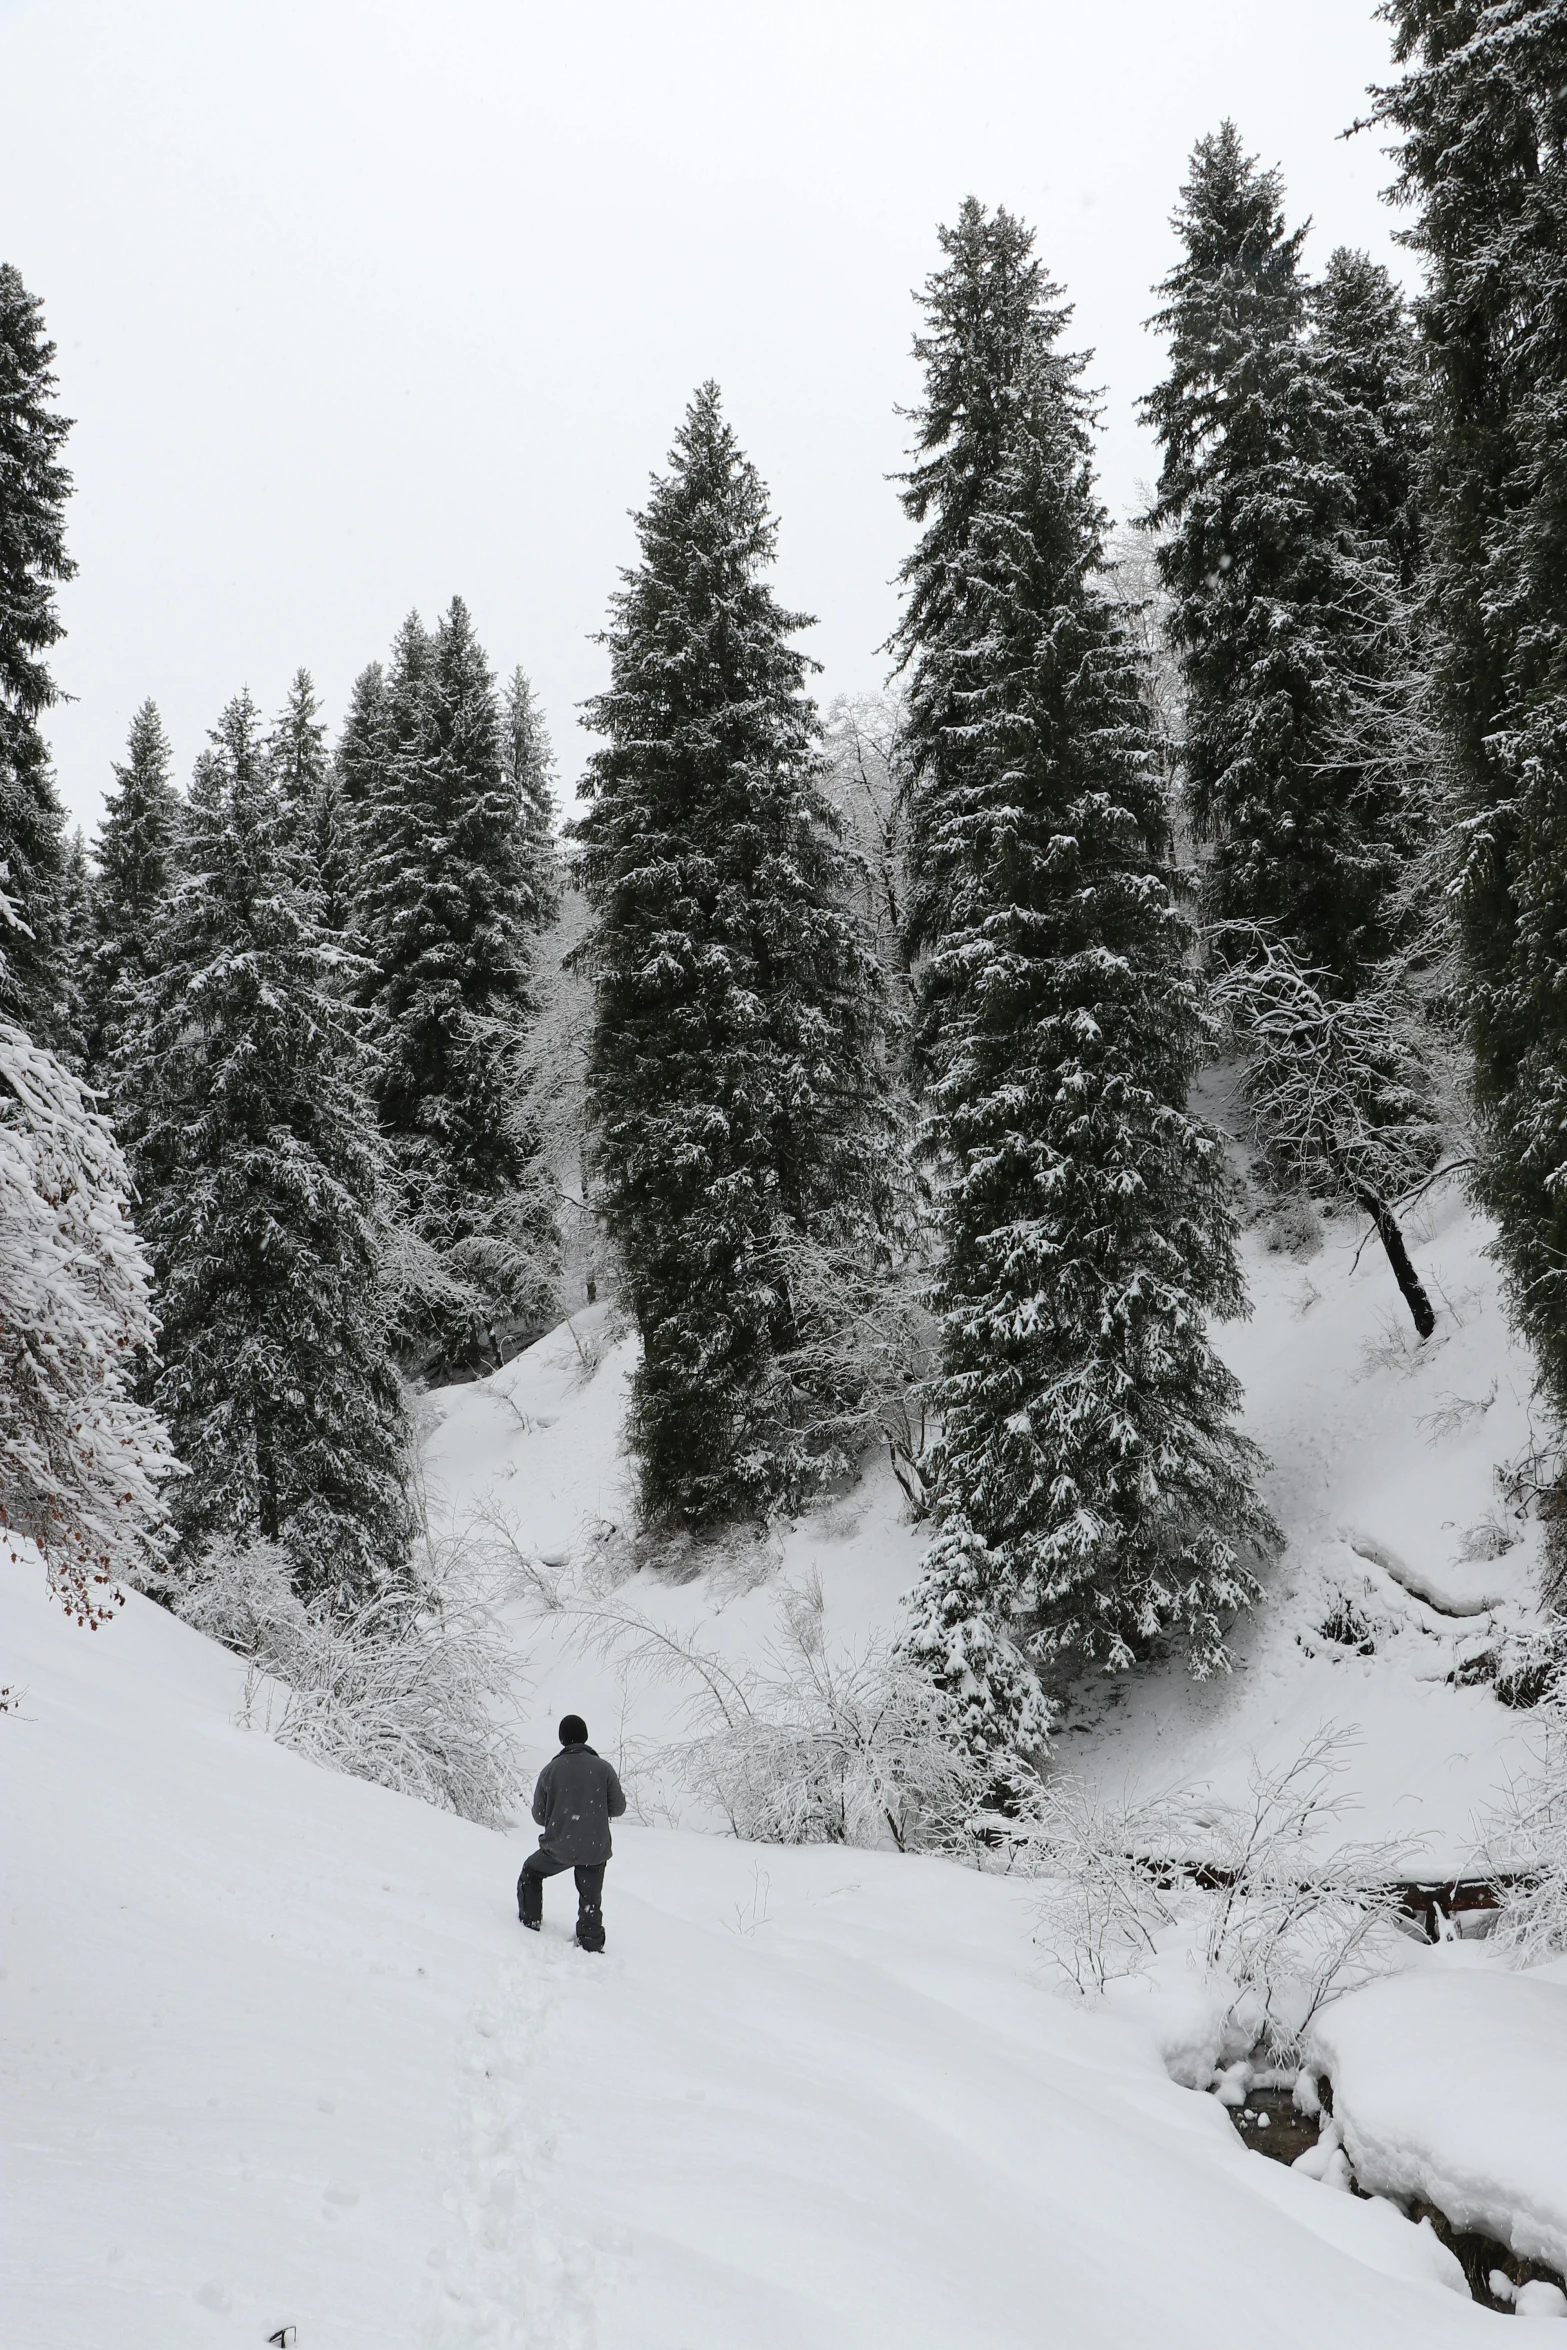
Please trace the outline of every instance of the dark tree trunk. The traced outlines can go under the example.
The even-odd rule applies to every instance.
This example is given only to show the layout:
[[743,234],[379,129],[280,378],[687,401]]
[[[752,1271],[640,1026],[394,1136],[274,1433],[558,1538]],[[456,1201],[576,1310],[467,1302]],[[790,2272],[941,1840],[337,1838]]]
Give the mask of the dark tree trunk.
[[1399,1289],[1409,1308],[1419,1337],[1424,1340],[1434,1333],[1436,1316],[1427,1294],[1410,1260],[1400,1227],[1388,1205],[1369,1190],[1357,1188],[1355,1194],[1358,1204],[1371,1216],[1383,1245]]

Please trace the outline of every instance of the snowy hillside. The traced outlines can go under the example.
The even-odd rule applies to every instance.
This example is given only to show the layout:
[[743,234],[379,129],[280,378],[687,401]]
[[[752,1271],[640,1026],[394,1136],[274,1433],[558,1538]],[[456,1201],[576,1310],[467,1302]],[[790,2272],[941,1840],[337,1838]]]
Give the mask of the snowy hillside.
[[[1456,2343],[1489,2322],[1431,2230],[1249,2153],[1218,2100],[1174,2085],[1161,2054],[1181,2027],[1181,1989],[1089,2006],[1056,1996],[1030,1884],[892,1852],[750,1846],[666,1823],[680,1798],[652,1751],[681,1727],[680,1690],[582,1651],[577,1619],[517,1601],[513,1626],[530,1674],[518,1703],[533,1763],[568,1704],[627,1765],[634,1800],[607,1883],[608,1957],[590,1961],[570,1946],[570,1897],[551,1887],[542,1940],[521,1936],[511,1890],[532,1830],[499,1835],[309,1764],[233,1724],[243,1669],[140,1598],[97,1635],[72,1628],[24,1561],[0,1581],[6,1678],[25,1695],[5,1721],[8,2340],[35,2350],[258,2344],[291,2323],[300,2348],[803,2350],[812,2345],[1242,2344],[1265,2322],[1282,2343]],[[1520,1758],[1528,1717],[1460,1677],[1487,1643],[1527,1638],[1534,1537],[1501,1509],[1493,1470],[1527,1440],[1527,1369],[1509,1344],[1475,1222],[1449,1202],[1422,1235],[1421,1262],[1446,1307],[1439,1339],[1416,1358],[1396,1324],[1382,1265],[1340,1230],[1307,1262],[1248,1243],[1255,1318],[1229,1336],[1291,1543],[1229,1679],[1196,1690],[1163,1670],[1118,1682],[1062,1734],[1069,1763],[1106,1783],[1239,1782],[1253,1753],[1285,1759],[1323,1722],[1359,1725],[1347,1833],[1395,1830],[1412,1867],[1459,1867],[1482,1809]],[[921,1550],[890,1474],[685,1583],[626,1571],[627,1473],[618,1434],[631,1346],[596,1308],[485,1382],[431,1397],[427,1474],[440,1522],[505,1524],[544,1592],[601,1592],[744,1663],[772,1638],[781,1587],[820,1573],[830,1638],[853,1645],[890,1630]],[[1533,2197],[1521,2249],[1555,2245],[1567,2214],[1541,2177],[1556,2093],[1541,2089],[1539,2133],[1510,2129],[1504,2091],[1472,2148],[1451,2099],[1400,2127],[1420,2057],[1419,2010],[1402,2010],[1415,2051],[1390,2086],[1379,2017],[1323,2046],[1346,2080],[1343,2127],[1372,2179],[1408,2195],[1465,2151],[1468,2209],[1505,2223],[1507,2195]],[[1476,1952],[1406,1948],[1416,1986],[1471,1967]],[[1539,1976],[1556,2046],[1567,1989]]]
[[[1198,1781],[1233,1794],[1252,1763],[1286,1762],[1324,1725],[1352,1733],[1344,1758],[1345,1835],[1397,1837],[1411,1873],[1441,1875],[1473,1864],[1477,1821],[1521,1765],[1524,1717],[1493,1694],[1497,1667],[1526,1657],[1534,1628],[1538,1530],[1507,1507],[1496,1473],[1528,1445],[1531,1370],[1506,1325],[1482,1226],[1453,1190],[1436,1197],[1411,1236],[1441,1312],[1436,1338],[1419,1348],[1375,1242],[1355,1259],[1361,1228],[1332,1223],[1309,1258],[1271,1251],[1260,1228],[1246,1236],[1245,1266],[1253,1316],[1220,1334],[1247,1391],[1246,1424],[1272,1464],[1265,1490],[1289,1538],[1262,1609],[1236,1632],[1234,1674],[1196,1685],[1174,1666],[1092,1684],[1068,1718],[1059,1743],[1064,1764],[1103,1785],[1148,1790]],[[442,1522],[464,1528],[492,1516],[572,1590],[608,1577],[632,1506],[620,1430],[634,1341],[609,1342],[607,1309],[596,1307],[485,1382],[433,1396],[426,1474]],[[738,1663],[756,1655],[776,1630],[778,1586],[820,1572],[830,1637],[847,1645],[896,1629],[898,1601],[916,1576],[922,1543],[890,1471],[878,1463],[849,1498],[806,1517],[765,1546],[736,1545],[718,1568],[686,1584],[638,1575],[628,1592],[636,1611]],[[636,1788],[639,1760],[682,1729],[682,1688],[583,1651],[579,1628],[523,1610],[515,1625],[535,1680],[524,1713],[541,1761],[552,1723],[567,1705],[583,1709]]]
[[1459,2343],[1488,2320],[1459,2294],[1451,2257],[1386,2203],[1352,2201],[1247,2153],[1218,2103],[1172,2086],[1136,2013],[1090,2013],[1050,1995],[1039,1978],[1027,1888],[938,1862],[824,1848],[757,1851],[721,1839],[625,1827],[609,1882],[607,1958],[576,1953],[558,1892],[538,1943],[518,1930],[511,1884],[529,1837],[487,1834],[410,1801],[316,1769],[229,1724],[240,1678],[234,1662],[139,1599],[96,1637],[73,1630],[23,1569],[3,1582],[5,1654],[27,1700],[6,1725],[7,2341],[32,2350],[235,2350],[293,2323],[300,2350],[500,2350],[807,2350],[807,2346],[1114,2344],[1236,2345],[1254,2338],[1259,2307],[1283,2344]]

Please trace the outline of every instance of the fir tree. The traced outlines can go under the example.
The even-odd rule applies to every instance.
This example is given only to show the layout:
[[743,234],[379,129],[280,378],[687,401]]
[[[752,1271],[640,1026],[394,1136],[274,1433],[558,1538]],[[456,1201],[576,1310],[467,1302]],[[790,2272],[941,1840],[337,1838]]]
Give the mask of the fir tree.
[[1461,855],[1460,924],[1481,1131],[1478,1190],[1499,1223],[1499,1247],[1519,1322],[1535,1347],[1555,1410],[1567,1415],[1567,449],[1560,424],[1567,367],[1567,22],[1559,5],[1530,0],[1392,0],[1387,9],[1404,78],[1380,96],[1379,115],[1401,134],[1399,194],[1417,213],[1409,239],[1427,267],[1419,319],[1434,386],[1430,481],[1431,593],[1438,624],[1437,693],[1453,767]]
[[60,1055],[73,1071],[86,1071],[89,1062],[90,996],[96,940],[96,885],[83,832],[77,827],[71,837],[61,881],[56,918],[57,960],[57,992],[52,1014]]
[[523,825],[528,844],[534,925],[541,930],[553,925],[561,909],[561,882],[555,834],[557,807],[553,785],[555,762],[543,716],[526,673],[518,666],[508,684],[504,701],[502,755],[504,772],[523,809]]
[[[901,639],[915,666],[910,705],[917,712],[910,834],[926,903],[943,910],[918,976],[941,1006],[933,1134],[948,1172],[938,1292],[944,1334],[936,1476],[938,1533],[916,1601],[910,1645],[954,1696],[969,1745],[990,1756],[1004,1794],[1016,1759],[1040,1744],[1046,1716],[1027,1658],[1122,1666],[1174,1636],[1199,1674],[1223,1664],[1225,1620],[1256,1592],[1248,1561],[1272,1533],[1252,1486],[1254,1454],[1231,1426],[1239,1389],[1210,1347],[1208,1317],[1243,1311],[1219,1142],[1184,1107],[1201,1040],[1188,929],[1171,891],[1169,824],[1141,669],[1120,613],[1095,582],[1104,565],[1104,517],[1094,498],[1081,360],[1061,352],[1059,291],[1031,264],[1029,302],[1008,352],[1009,414],[978,498],[967,465],[955,465],[953,512],[932,475],[944,432],[960,440],[944,390],[946,350],[926,339],[933,399],[917,416],[926,462],[905,497],[928,526],[908,570],[916,591]],[[933,317],[985,313],[979,289],[944,282],[983,269],[987,245],[972,207],[927,300]],[[1002,216],[1007,247],[1027,255],[1027,232]],[[926,552],[941,592],[918,598]]]
[[76,569],[65,551],[64,504],[72,483],[59,455],[71,425],[53,409],[55,347],[45,336],[40,301],[28,293],[15,266],[0,263],[0,878],[20,920],[7,936],[0,1005],[42,1044],[69,1045],[58,1015],[64,984],[61,898],[67,859],[64,824],[38,719],[59,697],[44,656],[63,634],[54,592]]
[[490,1360],[548,1317],[556,1248],[552,1195],[537,1140],[521,1107],[536,915],[534,857],[519,780],[507,770],[503,721],[495,684],[464,605],[456,599],[431,636],[414,616],[404,626],[373,722],[370,793],[355,825],[361,877],[353,914],[357,939],[368,959],[379,1117],[391,1152],[402,1219],[427,1254],[428,1271],[410,1289],[404,1338],[409,1355],[427,1369]]
[[642,554],[612,606],[609,688],[588,704],[585,722],[607,740],[588,763],[581,877],[595,919],[584,953],[597,990],[588,1075],[605,1205],[643,1345],[630,1422],[648,1520],[691,1530],[794,1501],[839,1468],[840,1369],[820,1274],[849,1287],[844,1267],[871,1254],[878,1127],[874,964],[846,904],[847,874],[821,784],[817,717],[804,689],[806,662],[788,639],[805,621],[779,607],[764,577],[776,540],[764,487],[723,418],[716,386],[697,392],[637,527]]
[[115,786],[107,796],[96,844],[95,942],[86,984],[88,1066],[97,1075],[108,1070],[132,996],[148,975],[154,924],[172,878],[181,818],[181,799],[172,781],[172,751],[157,707],[148,699],[131,720],[125,761],[114,763]]
[[1347,995],[1387,949],[1386,899],[1406,849],[1398,788],[1358,756],[1354,728],[1343,724],[1350,682],[1376,662],[1387,635],[1396,577],[1380,544],[1356,531],[1353,470],[1364,454],[1328,367],[1306,333],[1311,295],[1299,263],[1303,232],[1285,230],[1280,177],[1245,154],[1233,123],[1198,143],[1175,222],[1184,255],[1159,289],[1166,302],[1154,322],[1170,339],[1170,373],[1143,406],[1164,450],[1153,524],[1166,533],[1158,553],[1188,690],[1185,767],[1194,823],[1213,844],[1206,875],[1208,910],[1217,920],[1272,923]]
[[192,784],[177,881],[158,918],[151,965],[118,1065],[120,1111],[143,1204],[142,1227],[154,1263],[163,1365],[152,1392],[187,1470],[170,1497],[183,1561],[190,1565],[214,1542],[276,1541],[290,1558],[299,1590],[363,1594],[401,1575],[410,1541],[405,1407],[381,1323],[376,1143],[359,1050],[328,984],[333,962],[247,694],[226,709]]
[[358,888],[359,823],[379,786],[386,743],[384,670],[379,662],[371,662],[355,679],[344,723],[333,752],[320,796],[312,844],[325,924],[335,933],[350,933]]
[[303,843],[310,840],[314,812],[328,773],[329,764],[325,746],[326,730],[310,672],[302,667],[293,675],[283,710],[268,737],[267,758],[286,824]]
[[1386,269],[1359,250],[1340,247],[1332,253],[1322,279],[1309,296],[1313,363],[1336,401],[1329,413],[1337,458],[1346,477],[1354,529],[1387,549],[1401,589],[1414,589],[1422,572],[1421,492],[1429,444],[1429,386],[1414,321],[1403,292]]
[[[907,603],[892,645],[906,664],[922,646],[954,647],[983,633],[984,618],[969,601],[966,559],[976,522],[1008,457],[1011,432],[1030,372],[1049,363],[1051,339],[1066,313],[1049,307],[1059,289],[1046,287],[1029,228],[1000,206],[992,215],[972,196],[962,203],[956,227],[937,230],[945,262],[927,281],[923,296],[927,332],[914,338],[914,357],[925,369],[926,399],[910,420],[918,426],[913,466],[904,480],[903,504],[910,519],[923,527],[919,545],[901,568]],[[929,792],[962,788],[969,746],[962,722],[962,682],[949,661],[920,661],[915,669],[905,730],[908,753],[918,761]],[[909,952],[920,952],[942,929],[941,877],[913,845],[907,926]],[[936,1013],[927,1000],[927,1023]]]

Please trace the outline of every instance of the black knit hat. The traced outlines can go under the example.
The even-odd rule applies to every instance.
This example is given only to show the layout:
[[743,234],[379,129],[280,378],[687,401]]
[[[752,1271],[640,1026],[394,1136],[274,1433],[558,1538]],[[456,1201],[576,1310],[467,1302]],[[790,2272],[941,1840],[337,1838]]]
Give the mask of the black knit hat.
[[562,1747],[588,1743],[588,1733],[586,1725],[582,1718],[574,1714],[568,1714],[559,1722],[558,1735]]

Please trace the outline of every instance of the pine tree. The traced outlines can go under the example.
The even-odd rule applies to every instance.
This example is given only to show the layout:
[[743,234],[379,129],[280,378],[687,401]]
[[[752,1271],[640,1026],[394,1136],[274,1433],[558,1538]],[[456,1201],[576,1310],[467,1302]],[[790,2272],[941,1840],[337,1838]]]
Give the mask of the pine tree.
[[1421,494],[1430,436],[1429,384],[1410,306],[1390,273],[1360,250],[1335,248],[1322,278],[1309,294],[1313,362],[1337,403],[1329,412],[1336,456],[1348,482],[1353,528],[1386,548],[1402,589],[1415,589],[1423,569]]
[[359,825],[363,813],[379,786],[386,743],[384,673],[380,662],[372,662],[355,678],[345,719],[316,802],[315,820],[310,841],[326,928],[341,935],[351,933],[358,887]]
[[400,635],[374,726],[371,791],[356,821],[361,878],[354,909],[355,934],[368,959],[378,1113],[392,1156],[401,1217],[427,1254],[432,1273],[411,1284],[404,1341],[411,1358],[427,1370],[490,1360],[545,1321],[552,1304],[556,1243],[551,1185],[522,1105],[526,1035],[533,1007],[531,962],[537,915],[527,815],[518,779],[507,772],[503,721],[494,681],[460,599],[429,636],[413,616]]
[[1453,768],[1461,858],[1459,916],[1481,1132],[1478,1191],[1499,1224],[1499,1247],[1518,1321],[1534,1345],[1554,1408],[1567,1415],[1567,454],[1560,422],[1567,374],[1567,155],[1561,94],[1567,81],[1567,15],[1546,0],[1390,0],[1396,58],[1408,71],[1380,97],[1379,117],[1401,134],[1399,194],[1417,213],[1408,240],[1426,264],[1419,320],[1434,384],[1429,500],[1432,601],[1438,622],[1437,694]]
[[284,707],[267,740],[267,757],[286,823],[302,842],[309,841],[315,809],[328,773],[329,763],[325,747],[326,729],[310,672],[301,666],[291,681]]
[[541,931],[552,926],[559,914],[562,888],[555,832],[557,809],[554,787],[555,761],[543,715],[525,672],[517,667],[506,689],[503,712],[502,762],[506,778],[522,806],[524,828],[529,850],[529,870],[535,928]]
[[40,301],[28,293],[15,266],[0,263],[0,877],[21,925],[8,931],[0,1005],[41,1044],[69,1046],[58,1013],[64,987],[61,894],[68,860],[64,824],[38,719],[59,695],[43,656],[64,634],[54,595],[57,584],[74,576],[74,564],[65,552],[64,504],[72,482],[59,457],[71,424],[53,409],[55,346],[46,338]]
[[98,1076],[108,1071],[133,994],[148,975],[154,924],[172,878],[181,820],[181,800],[172,780],[172,750],[156,705],[149,699],[136,713],[130,727],[125,761],[114,763],[115,786],[107,796],[96,844],[95,943],[85,987],[88,1067]]
[[70,837],[62,876],[56,917],[57,959],[57,993],[54,1008],[54,1027],[61,1056],[72,1070],[85,1073],[89,1061],[90,995],[96,940],[96,883],[83,833],[78,826]]
[[399,1381],[387,1350],[379,1300],[378,1154],[359,1049],[329,985],[333,961],[247,693],[225,711],[191,786],[177,880],[158,917],[151,962],[118,1063],[118,1104],[142,1201],[142,1227],[155,1268],[162,1365],[152,1392],[187,1470],[170,1497],[183,1563],[193,1564],[212,1542],[276,1541],[290,1558],[299,1591],[363,1594],[399,1577],[408,1553],[407,1426]]
[[[933,1134],[948,1172],[938,1292],[943,1328],[936,1538],[917,1597],[909,1644],[955,1698],[968,1744],[991,1759],[1001,1794],[1042,1736],[1046,1716],[1028,1660],[1124,1665],[1174,1636],[1199,1674],[1223,1664],[1225,1620],[1257,1591],[1248,1562],[1273,1532],[1253,1490],[1254,1453],[1230,1425],[1240,1392],[1207,1338],[1208,1318],[1243,1311],[1219,1142],[1184,1107],[1201,1040],[1188,928],[1171,890],[1169,822],[1142,674],[1122,616],[1101,588],[1105,521],[1093,493],[1083,361],[1061,352],[1059,291],[1032,264],[1028,305],[1007,353],[1009,415],[977,499],[969,466],[956,463],[953,513],[933,477],[944,434],[960,439],[944,389],[950,353],[927,337],[932,399],[917,415],[926,462],[905,500],[928,525],[907,571],[916,590],[900,640],[915,664],[910,707],[951,741],[917,738],[910,830],[926,903],[943,909],[920,982],[941,1005]],[[932,317],[983,315],[984,222],[965,206],[965,235],[926,295]],[[1007,249],[1027,254],[1029,233],[1001,215]],[[918,598],[927,550],[941,593]]]
[[[149,1581],[162,1567],[164,1527],[157,1489],[172,1464],[165,1428],[131,1393],[133,1365],[149,1356],[154,1337],[147,1263],[128,1219],[128,1175],[119,1147],[79,1081],[10,1022],[0,1021],[0,1529],[32,1539],[42,1555],[52,1586],[79,1623],[96,1624],[116,1608],[115,1580]],[[0,965],[16,933],[0,897]]]
[[806,660],[788,641],[804,619],[780,609],[764,577],[777,535],[763,485],[723,418],[716,385],[697,391],[637,527],[642,555],[611,607],[609,688],[589,702],[585,722],[606,739],[587,766],[580,875],[595,919],[584,952],[597,991],[588,1077],[605,1205],[643,1345],[630,1422],[648,1521],[690,1530],[794,1502],[842,1465],[840,1372],[828,1289],[874,1253],[877,1053],[874,962],[846,905],[847,875],[821,782],[817,717],[805,691]]
[[[901,568],[907,603],[892,645],[906,664],[920,647],[956,647],[981,635],[985,622],[969,601],[966,559],[976,522],[1007,459],[1019,401],[1031,370],[1049,363],[1050,344],[1066,313],[1049,307],[1060,290],[1046,285],[1029,228],[1000,206],[991,215],[971,196],[962,203],[956,227],[937,230],[945,264],[928,278],[922,297],[928,331],[914,339],[914,356],[926,372],[926,399],[912,417],[919,435],[903,495],[904,511],[923,529],[919,545]],[[919,661],[913,680],[905,729],[908,754],[917,760],[930,793],[962,788],[970,751],[962,719],[964,683],[949,659]],[[938,872],[923,861],[914,845],[907,926],[910,952],[918,953],[945,924]],[[937,1009],[927,990],[926,1021],[934,1021]]]
[[1185,767],[1193,820],[1214,848],[1206,872],[1208,912],[1219,921],[1275,924],[1308,962],[1350,995],[1387,948],[1386,899],[1407,847],[1397,786],[1362,760],[1344,718],[1351,681],[1377,660],[1397,583],[1382,547],[1355,529],[1353,423],[1307,332],[1311,293],[1299,263],[1303,232],[1285,230],[1279,173],[1260,170],[1229,123],[1197,145],[1175,224],[1184,255],[1159,288],[1166,301],[1154,322],[1170,339],[1170,373],[1143,405],[1165,455],[1151,522],[1167,534],[1158,551],[1188,689]]

